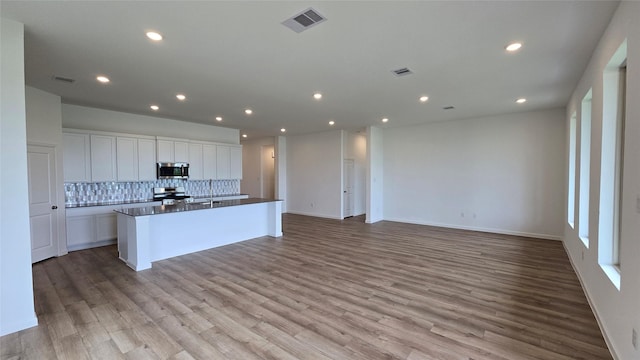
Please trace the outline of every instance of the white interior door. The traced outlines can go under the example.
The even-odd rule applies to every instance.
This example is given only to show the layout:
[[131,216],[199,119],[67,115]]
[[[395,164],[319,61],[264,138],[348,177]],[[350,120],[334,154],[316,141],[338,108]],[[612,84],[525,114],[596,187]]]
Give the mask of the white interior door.
[[58,241],[57,220],[57,206],[55,149],[53,147],[28,145],[28,166],[29,200],[30,223],[31,237],[32,263],[40,261],[57,255]]
[[343,213],[345,218],[353,216],[354,196],[353,190],[354,186],[353,184],[354,180],[354,159],[345,159],[343,165],[343,177],[344,175],[343,183],[344,187],[343,194],[344,197],[343,202],[344,209]]

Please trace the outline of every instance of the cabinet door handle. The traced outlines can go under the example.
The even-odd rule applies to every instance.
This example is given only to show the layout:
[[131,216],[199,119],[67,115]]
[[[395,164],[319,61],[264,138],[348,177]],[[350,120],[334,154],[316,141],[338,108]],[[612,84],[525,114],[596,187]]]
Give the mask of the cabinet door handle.
[[59,208],[55,205],[54,205],[50,208],[54,210],[55,210]]

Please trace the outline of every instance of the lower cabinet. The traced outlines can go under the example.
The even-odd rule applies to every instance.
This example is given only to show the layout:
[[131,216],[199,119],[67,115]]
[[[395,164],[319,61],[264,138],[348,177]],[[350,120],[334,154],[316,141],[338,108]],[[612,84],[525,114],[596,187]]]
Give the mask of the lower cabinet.
[[68,251],[73,251],[115,244],[117,239],[117,217],[114,210],[124,208],[130,208],[161,205],[161,201],[144,203],[83,207],[66,209],[66,220],[67,242]]
[[67,215],[66,220],[67,242],[68,251],[80,250],[96,246],[96,229],[95,216],[91,215],[71,216]]

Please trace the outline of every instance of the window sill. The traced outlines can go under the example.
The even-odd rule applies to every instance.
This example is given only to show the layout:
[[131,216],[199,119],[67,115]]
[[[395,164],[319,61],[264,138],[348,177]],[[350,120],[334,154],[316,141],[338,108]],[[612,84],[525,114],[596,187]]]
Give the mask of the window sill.
[[579,236],[580,239],[587,249],[589,248],[589,238],[587,237]]
[[604,272],[619,292],[620,290],[620,278],[621,278],[619,269],[617,266],[611,265],[604,265],[600,265]]

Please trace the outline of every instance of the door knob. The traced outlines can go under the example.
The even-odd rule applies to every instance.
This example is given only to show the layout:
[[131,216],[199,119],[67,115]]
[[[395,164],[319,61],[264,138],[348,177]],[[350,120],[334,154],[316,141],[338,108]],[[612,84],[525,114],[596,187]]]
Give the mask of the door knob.
[[54,210],[58,208],[56,205],[54,205],[50,208]]

